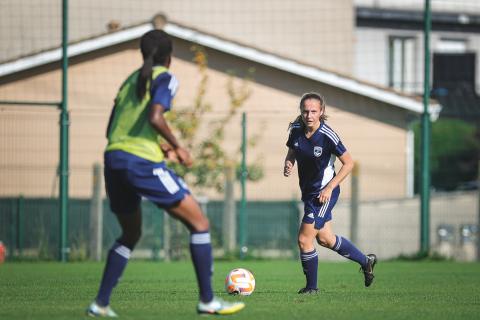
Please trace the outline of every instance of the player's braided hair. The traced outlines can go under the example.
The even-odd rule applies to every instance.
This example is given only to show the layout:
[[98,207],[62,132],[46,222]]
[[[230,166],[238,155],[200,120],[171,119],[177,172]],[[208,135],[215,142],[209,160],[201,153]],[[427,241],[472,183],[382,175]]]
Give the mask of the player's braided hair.
[[172,41],[168,34],[162,30],[152,30],[143,35],[140,41],[140,48],[144,62],[139,72],[136,89],[137,98],[141,100],[145,95],[148,83],[151,79],[153,67],[155,65],[164,65],[172,52]]
[[[304,106],[305,101],[309,99],[314,99],[319,101],[321,109],[325,110],[326,102],[325,104],[325,99],[321,94],[313,92],[309,92],[302,95],[299,105],[300,111],[301,113]],[[288,127],[289,131],[293,126],[299,126],[303,129],[305,129],[305,124],[302,119],[302,115],[300,113],[300,115],[296,117],[294,121],[290,122]],[[321,115],[320,120],[322,121],[326,121],[328,117],[325,113],[325,112]]]

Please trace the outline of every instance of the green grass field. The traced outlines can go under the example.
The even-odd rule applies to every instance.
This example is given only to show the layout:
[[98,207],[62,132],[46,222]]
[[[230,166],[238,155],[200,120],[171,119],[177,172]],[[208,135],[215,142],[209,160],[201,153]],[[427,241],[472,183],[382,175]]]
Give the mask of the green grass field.
[[[246,302],[247,306],[240,314],[231,317],[237,319],[445,319],[478,319],[480,315],[480,264],[466,264],[450,262],[380,262],[376,269],[376,281],[369,289],[363,288],[363,279],[354,263],[319,263],[319,284],[321,293],[315,296],[301,296],[295,293],[304,283],[299,261],[237,261],[233,262],[215,262],[214,291],[226,299],[238,299]],[[0,264],[0,319],[84,319],[84,309],[95,295],[103,267],[101,263],[11,263]],[[162,263],[131,261],[112,298],[112,305],[122,319],[186,319],[199,318],[196,314],[197,290],[192,265],[188,262]],[[234,267],[244,267],[253,271],[258,285],[255,291],[250,297],[230,297],[223,292],[223,277]]]

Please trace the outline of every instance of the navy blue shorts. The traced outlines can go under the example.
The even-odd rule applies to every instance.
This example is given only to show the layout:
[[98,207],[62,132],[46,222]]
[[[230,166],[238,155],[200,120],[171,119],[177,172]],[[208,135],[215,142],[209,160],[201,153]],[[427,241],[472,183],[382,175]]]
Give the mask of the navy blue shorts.
[[190,192],[185,182],[166,166],[165,162],[155,163],[123,151],[109,151],[104,154],[104,171],[106,191],[110,202],[110,207],[113,212],[117,214],[129,214],[135,212],[139,205],[142,197],[151,201],[161,208],[168,208],[173,206],[182,200]]
[[338,185],[332,192],[331,197],[328,201],[324,203],[320,203],[318,198],[314,197],[308,200],[304,201],[304,215],[302,221],[303,223],[310,224],[314,223],[314,228],[318,230],[322,229],[326,222],[330,221],[332,218],[332,210],[336,203],[339,197],[340,193],[340,188]]

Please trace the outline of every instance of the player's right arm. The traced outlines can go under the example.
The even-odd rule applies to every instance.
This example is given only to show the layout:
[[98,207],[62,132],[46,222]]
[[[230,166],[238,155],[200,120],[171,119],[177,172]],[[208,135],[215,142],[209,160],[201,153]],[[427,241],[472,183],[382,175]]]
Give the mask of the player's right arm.
[[193,161],[189,153],[186,149],[182,148],[176,138],[172,132],[165,119],[163,114],[165,109],[161,104],[155,103],[151,107],[149,117],[149,122],[155,129],[172,147],[177,156],[180,163],[188,167],[192,165]]
[[292,170],[295,163],[295,154],[293,149],[289,148],[285,159],[284,166],[284,176],[287,177],[292,173]]

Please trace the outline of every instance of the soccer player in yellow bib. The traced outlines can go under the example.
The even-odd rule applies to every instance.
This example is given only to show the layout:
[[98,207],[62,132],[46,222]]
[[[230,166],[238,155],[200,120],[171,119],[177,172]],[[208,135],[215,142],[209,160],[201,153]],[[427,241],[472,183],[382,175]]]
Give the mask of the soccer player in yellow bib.
[[105,183],[111,209],[115,214],[123,232],[110,249],[97,296],[87,309],[87,314],[91,316],[110,317],[118,316],[110,306],[110,297],[126,266],[131,254],[141,235],[142,219],[140,202],[142,197],[151,201],[174,217],[180,220],[190,231],[190,250],[199,288],[199,300],[196,312],[203,314],[233,314],[244,308],[244,303],[240,302],[231,303],[214,296],[211,285],[211,279],[213,267],[212,250],[209,229],[209,222],[183,180],[166,166],[163,153],[159,144],[160,136],[171,146],[167,149],[179,162],[188,167],[192,165],[192,159],[188,151],[182,147],[171,131],[164,117],[164,113],[170,110],[172,100],[177,90],[178,84],[175,76],[168,71],[171,62],[172,42],[168,34],[160,30],[152,30],[143,35],[140,42],[140,48],[144,61],[142,67],[131,74],[125,81],[118,92],[107,129],[108,144],[104,153]]

